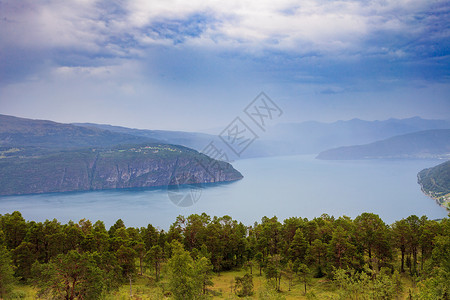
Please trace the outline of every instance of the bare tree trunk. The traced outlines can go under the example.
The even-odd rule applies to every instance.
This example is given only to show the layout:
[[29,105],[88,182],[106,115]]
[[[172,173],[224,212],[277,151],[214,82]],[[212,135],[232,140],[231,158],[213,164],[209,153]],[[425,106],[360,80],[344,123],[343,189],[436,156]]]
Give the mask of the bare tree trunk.
[[408,253],[409,267],[409,272],[412,273],[412,263],[413,265],[411,258],[411,253]]
[[131,275],[129,275],[130,290],[130,298],[132,298],[132,282]]
[[403,249],[401,249],[401,272],[403,273],[405,272],[404,267],[404,262],[405,250]]
[[421,269],[423,272],[424,257],[424,251],[425,253],[423,246],[421,249]]

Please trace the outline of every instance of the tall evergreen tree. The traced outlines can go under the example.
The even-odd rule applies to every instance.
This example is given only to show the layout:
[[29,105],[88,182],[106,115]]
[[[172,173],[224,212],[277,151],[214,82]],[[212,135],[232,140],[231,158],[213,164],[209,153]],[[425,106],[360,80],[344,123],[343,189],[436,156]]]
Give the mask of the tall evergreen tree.
[[289,258],[293,261],[297,260],[298,259],[302,261],[304,261],[308,248],[309,244],[308,243],[305,239],[301,230],[302,229],[297,229],[294,236],[289,248],[288,252],[289,254]]
[[161,247],[159,245],[155,245],[148,251],[145,257],[147,264],[153,267],[155,274],[155,281],[159,281],[160,272],[161,268],[161,264],[164,258],[163,252]]
[[14,279],[13,274],[14,273],[13,268],[11,257],[9,252],[4,245],[0,244],[0,299],[6,299],[6,297],[10,291],[13,283],[14,283]]
[[173,240],[171,244],[172,250],[172,255],[167,264],[167,272],[169,284],[169,288],[175,300],[195,299],[198,294],[196,283],[194,276],[193,260],[188,251],[184,250],[183,245],[176,240]]

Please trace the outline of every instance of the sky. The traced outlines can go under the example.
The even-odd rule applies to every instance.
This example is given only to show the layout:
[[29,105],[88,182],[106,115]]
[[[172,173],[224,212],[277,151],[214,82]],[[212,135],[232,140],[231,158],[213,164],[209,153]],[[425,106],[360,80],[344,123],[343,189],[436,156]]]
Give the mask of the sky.
[[0,0],[0,113],[36,119],[46,119],[62,122],[93,122],[138,128],[201,131],[224,127],[237,116],[241,116],[245,107],[263,90],[284,113],[277,122],[299,122],[313,120],[328,122],[358,118],[370,120],[418,116],[430,119],[449,119],[450,112],[450,2],[438,0],[377,0],[371,1],[267,0],[117,0],[92,1],[86,0]]

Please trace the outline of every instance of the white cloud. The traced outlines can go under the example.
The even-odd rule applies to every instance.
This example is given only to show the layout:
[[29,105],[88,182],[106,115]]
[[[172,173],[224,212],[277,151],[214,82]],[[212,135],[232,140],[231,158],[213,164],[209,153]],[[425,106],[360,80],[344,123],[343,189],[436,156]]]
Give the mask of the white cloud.
[[[129,13],[127,19],[129,24],[135,28],[151,27],[152,22],[158,22],[176,19],[187,19],[194,14],[207,14],[214,20],[200,36],[186,38],[186,43],[214,45],[218,47],[225,47],[241,45],[245,48],[291,50],[305,51],[300,46],[310,45],[321,50],[332,50],[337,47],[345,47],[355,42],[357,38],[367,33],[370,16],[363,16],[358,14],[362,11],[361,5],[353,2],[322,3],[317,1],[302,1],[300,5],[298,1],[215,1],[133,1],[127,7]],[[152,41],[156,39],[149,34],[146,38]]]
[[[417,26],[410,26],[414,15],[427,9],[431,2],[427,0],[414,0],[392,1],[379,0],[371,1],[331,1],[309,0],[302,1],[232,0],[228,1],[180,0],[132,0],[120,2],[107,2],[82,0],[68,0],[64,1],[19,1],[7,1],[1,14],[4,25],[0,32],[2,40],[7,43],[28,47],[63,47],[92,52],[105,52],[115,55],[132,55],[129,48],[137,48],[155,44],[170,45],[174,41],[168,36],[159,36],[152,31],[152,25],[156,22],[168,22],[172,20],[187,20],[194,15],[204,15],[210,17],[199,35],[184,35],[182,43],[190,45],[214,47],[221,49],[240,47],[244,50],[255,51],[267,49],[295,51],[299,52],[316,51],[326,53],[340,51],[360,51],[364,40],[372,34],[381,31],[399,32],[411,35],[423,31],[422,24],[415,22]],[[119,5],[121,11],[113,13],[107,11],[108,5]],[[128,44],[122,41],[124,36],[134,39],[137,44]]]
[[[317,0],[295,1],[262,1],[258,0],[236,1],[143,1],[129,1],[127,21],[134,29],[151,27],[153,22],[162,22],[175,19],[188,20],[193,14],[206,14],[213,20],[207,27],[200,36],[186,36],[184,43],[197,45],[214,46],[223,49],[240,47],[249,52],[267,49],[300,52],[318,51],[323,53],[350,52],[358,52],[363,50],[365,40],[375,33],[382,31],[411,35],[423,33],[425,25],[413,20],[415,15],[423,12],[432,4],[428,1],[423,0],[403,1],[323,1]],[[167,44],[168,40],[164,37],[160,38],[150,35],[140,36],[141,40],[148,40],[154,43],[160,43]],[[413,21],[415,26],[410,26]]]
[[114,61],[110,61],[100,66],[56,66],[51,71],[50,78],[53,80],[73,80],[78,81],[85,80],[90,81],[94,80],[114,82],[117,84],[125,79],[128,80],[138,80],[141,72],[141,67],[137,62],[129,60],[116,60]]
[[101,28],[101,22],[97,20],[95,10],[90,3],[81,4],[76,1],[54,2],[40,3],[37,1],[7,1],[3,6],[4,9],[1,14],[1,18],[8,21],[10,25],[0,30],[2,36],[7,42],[17,46],[43,48],[80,46],[92,50],[96,48],[97,40],[101,38],[98,34],[99,28]]

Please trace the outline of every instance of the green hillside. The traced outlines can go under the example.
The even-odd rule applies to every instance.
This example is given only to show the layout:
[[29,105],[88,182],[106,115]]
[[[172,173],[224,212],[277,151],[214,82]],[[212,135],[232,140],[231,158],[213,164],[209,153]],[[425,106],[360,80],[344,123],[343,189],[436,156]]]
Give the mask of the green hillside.
[[418,182],[421,186],[423,191],[429,196],[436,200],[440,204],[450,210],[450,160],[434,167],[425,169],[418,173]]
[[94,128],[90,128],[60,123],[44,120],[34,120],[4,115],[0,115],[0,147],[4,148],[18,147],[37,150],[38,149],[52,151],[63,149],[67,149],[93,147],[110,147],[119,144],[132,144],[158,142],[162,142],[153,138],[136,136],[129,134],[115,132]]

